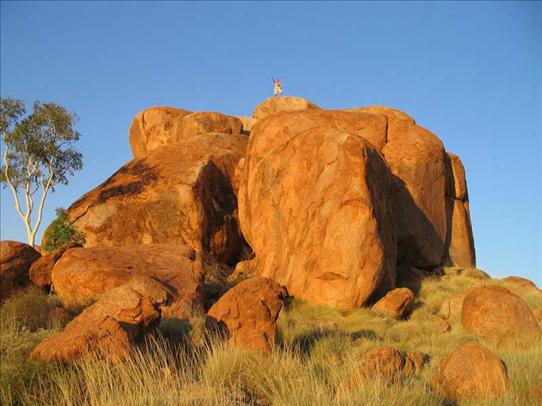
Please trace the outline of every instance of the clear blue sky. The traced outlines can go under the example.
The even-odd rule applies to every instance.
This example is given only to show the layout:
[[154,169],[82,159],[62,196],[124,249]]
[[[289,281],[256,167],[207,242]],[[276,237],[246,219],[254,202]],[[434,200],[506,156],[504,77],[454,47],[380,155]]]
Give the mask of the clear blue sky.
[[[45,226],[52,220],[55,207],[66,207],[85,192],[100,183],[131,158],[127,134],[131,120],[138,111],[153,105],[170,105],[197,111],[216,111],[239,115],[251,115],[252,108],[272,93],[271,75],[281,78],[286,94],[303,96],[328,109],[379,104],[397,107],[414,116],[418,123],[440,135],[447,149],[460,155],[467,171],[478,266],[495,276],[522,275],[542,284],[542,169],[541,159],[542,101],[542,8],[540,3],[502,2],[417,3],[321,2],[276,3],[106,2],[1,2],[1,96],[60,103],[81,116],[78,128],[82,135],[79,148],[84,154],[85,166],[68,187],[61,187],[47,200]],[[8,190],[1,190],[1,239],[25,240],[22,223],[16,215]]]

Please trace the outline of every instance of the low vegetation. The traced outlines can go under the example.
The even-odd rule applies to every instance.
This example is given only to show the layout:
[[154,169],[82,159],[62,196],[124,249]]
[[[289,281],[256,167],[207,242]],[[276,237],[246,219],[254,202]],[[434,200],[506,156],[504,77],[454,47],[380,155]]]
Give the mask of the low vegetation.
[[[458,274],[444,269],[446,276],[425,278],[420,286],[414,312],[408,320],[400,321],[364,309],[348,312],[313,306],[293,300],[278,318],[277,345],[271,354],[237,350],[206,339],[203,318],[195,318],[182,323],[163,322],[160,330],[133,352],[129,358],[121,362],[112,362],[91,358],[63,366],[53,363],[46,364],[29,361],[28,356],[35,345],[46,337],[59,331],[62,324],[48,316],[57,304],[54,296],[29,288],[6,302],[0,307],[1,334],[0,404],[131,405],[351,405],[447,405],[431,387],[431,381],[441,358],[466,342],[475,340],[492,350],[506,363],[510,382],[510,389],[504,397],[487,404],[496,405],[520,404],[521,392],[542,377],[542,345],[520,350],[501,348],[463,331],[458,317],[448,320],[453,330],[444,334],[436,328],[429,316],[438,312],[443,302],[458,292],[480,283],[504,285],[519,295],[532,307],[542,307],[542,297],[502,281],[486,280],[479,271],[471,270]],[[405,378],[392,386],[375,380],[337,399],[335,393],[340,384],[350,377],[367,351],[381,346],[392,346],[402,351],[423,351],[432,358],[419,376]],[[479,405],[484,403],[466,401],[463,405]]]

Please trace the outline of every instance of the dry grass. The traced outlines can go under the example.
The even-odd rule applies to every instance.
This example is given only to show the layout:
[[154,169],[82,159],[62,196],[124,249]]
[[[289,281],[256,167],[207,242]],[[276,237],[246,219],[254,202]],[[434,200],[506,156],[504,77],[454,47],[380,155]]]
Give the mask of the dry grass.
[[[227,348],[217,342],[209,342],[205,336],[202,318],[196,318],[182,325],[163,322],[160,332],[150,338],[125,361],[112,363],[96,359],[88,359],[65,366],[36,364],[25,360],[36,342],[59,330],[50,321],[28,318],[28,313],[18,308],[36,302],[36,298],[5,303],[0,311],[3,320],[12,320],[12,324],[1,337],[2,374],[0,400],[1,404],[124,405],[371,405],[444,405],[444,401],[432,389],[430,383],[440,359],[467,341],[478,340],[505,361],[510,379],[510,390],[503,398],[490,404],[505,405],[518,404],[520,393],[542,376],[542,345],[518,350],[500,348],[466,333],[457,319],[449,320],[453,331],[439,334],[427,316],[437,313],[444,301],[458,292],[481,283],[505,285],[521,296],[533,307],[541,305],[540,295],[519,290],[501,281],[487,280],[476,270],[463,271],[459,276],[450,269],[445,269],[446,280],[437,277],[425,279],[420,288],[415,311],[408,321],[397,321],[363,308],[349,313],[323,307],[316,307],[294,300],[279,318],[276,348],[270,355]],[[370,349],[389,345],[404,351],[422,351],[430,354],[431,360],[420,376],[406,379],[390,386],[374,380],[336,400],[335,393],[340,384],[350,377],[359,364],[360,358]],[[22,332],[23,320],[32,320],[33,328]],[[479,405],[484,403],[466,401],[464,405]],[[181,342],[169,339],[182,336]],[[55,300],[47,296],[46,302]]]

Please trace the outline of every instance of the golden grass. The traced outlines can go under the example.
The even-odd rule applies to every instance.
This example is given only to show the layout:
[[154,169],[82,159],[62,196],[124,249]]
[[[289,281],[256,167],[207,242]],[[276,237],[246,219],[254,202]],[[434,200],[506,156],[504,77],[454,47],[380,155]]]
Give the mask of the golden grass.
[[[439,333],[427,316],[437,314],[444,300],[463,290],[481,283],[505,285],[522,297],[533,307],[540,306],[541,298],[532,292],[521,291],[501,281],[487,280],[476,270],[454,274],[454,270],[444,269],[446,280],[436,277],[426,278],[421,285],[414,312],[408,320],[399,321],[375,313],[368,309],[345,312],[320,306],[310,306],[296,299],[280,315],[277,327],[277,346],[271,354],[228,348],[217,342],[209,342],[205,335],[203,318],[195,318],[183,324],[175,324],[165,320],[160,331],[121,362],[109,362],[91,357],[66,366],[28,362],[26,358],[34,346],[45,337],[59,329],[45,321],[38,321],[33,329],[21,330],[24,312],[15,312],[16,305],[6,303],[0,310],[0,320],[11,320],[12,325],[0,337],[1,362],[0,401],[3,405],[17,404],[34,405],[50,404],[73,405],[380,405],[443,405],[443,401],[430,385],[440,359],[466,342],[476,340],[496,353],[506,363],[510,380],[510,389],[504,397],[490,403],[466,401],[460,405],[504,405],[519,404],[521,392],[542,376],[542,345],[521,349],[501,348],[464,332],[458,318],[449,320],[453,330],[448,333]],[[392,386],[375,380],[336,399],[336,389],[354,373],[361,358],[369,349],[391,345],[402,351],[422,351],[430,355],[430,362],[419,376],[404,379]],[[170,338],[183,337],[181,341]]]

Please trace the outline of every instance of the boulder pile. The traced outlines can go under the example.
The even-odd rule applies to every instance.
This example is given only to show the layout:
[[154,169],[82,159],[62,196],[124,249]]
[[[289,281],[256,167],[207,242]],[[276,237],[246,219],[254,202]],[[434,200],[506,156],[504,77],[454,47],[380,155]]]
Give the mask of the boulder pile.
[[[270,98],[255,108],[252,117],[237,117],[216,112],[197,112],[169,107],[151,107],[135,116],[128,135],[134,159],[126,163],[107,180],[75,201],[66,211],[73,226],[85,234],[86,244],[45,255],[30,271],[30,279],[40,287],[52,287],[65,307],[92,304],[61,333],[38,346],[35,357],[65,359],[112,346],[108,337],[118,337],[119,347],[113,352],[121,354],[161,317],[183,319],[205,312],[203,290],[208,265],[217,263],[245,280],[224,294],[207,312],[208,330],[222,329],[230,344],[268,351],[274,346],[275,322],[288,294],[311,303],[347,310],[372,305],[374,309],[404,320],[412,309],[416,291],[396,286],[414,273],[424,275],[443,265],[475,267],[475,253],[470,221],[465,171],[457,155],[447,152],[441,140],[407,114],[392,108],[380,106],[326,110],[301,97]],[[2,282],[3,287],[28,274],[29,267],[41,256],[37,251],[8,242],[2,245]],[[65,354],[55,352],[60,343],[70,343]],[[419,369],[411,365],[400,355],[401,368]],[[132,299],[124,304],[121,294]]]

